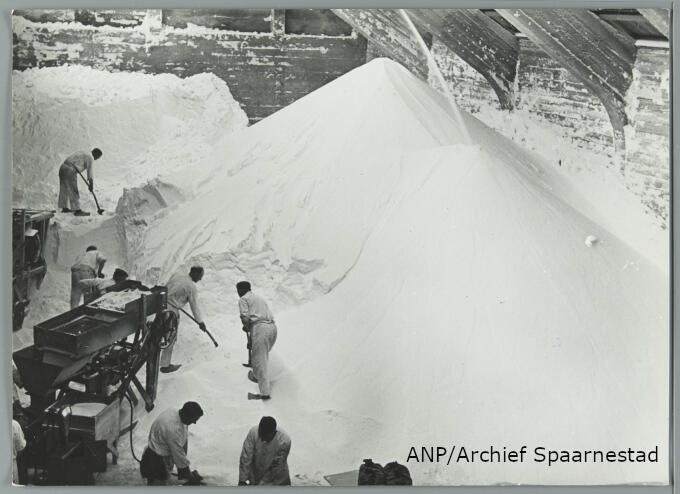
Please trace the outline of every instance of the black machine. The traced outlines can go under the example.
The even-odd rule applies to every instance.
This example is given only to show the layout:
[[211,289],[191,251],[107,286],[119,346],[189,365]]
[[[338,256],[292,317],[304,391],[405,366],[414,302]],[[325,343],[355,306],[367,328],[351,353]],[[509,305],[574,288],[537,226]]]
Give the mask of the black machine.
[[[118,459],[117,443],[120,435],[130,423],[123,419],[125,413],[133,413],[134,406],[140,403],[137,393],[141,398],[147,411],[153,409],[157,391],[160,351],[176,338],[177,316],[167,308],[167,290],[163,287],[154,287],[148,292],[133,292],[124,307],[106,308],[96,302],[78,307],[34,326],[34,345],[14,352],[13,357],[23,385],[31,400],[29,408],[24,409],[27,445],[24,462],[33,477],[27,480],[35,484],[70,485],[94,483],[92,473],[106,470],[108,452],[112,453],[112,462]],[[145,383],[140,382],[139,374],[145,365]],[[121,405],[124,398],[129,401],[129,408]]]
[[39,289],[46,272],[46,264],[43,251],[47,241],[47,235],[50,219],[54,216],[54,212],[23,209],[14,209],[12,219],[13,271],[13,331],[21,329],[30,297],[35,290]]

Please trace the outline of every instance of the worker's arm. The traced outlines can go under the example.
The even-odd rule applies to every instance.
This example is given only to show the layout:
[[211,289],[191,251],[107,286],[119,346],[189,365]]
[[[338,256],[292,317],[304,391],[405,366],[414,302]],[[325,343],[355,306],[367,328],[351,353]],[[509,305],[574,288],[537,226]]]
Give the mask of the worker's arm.
[[86,155],[85,160],[85,167],[87,171],[87,177],[90,184],[93,184],[93,160],[92,156],[88,155]]
[[170,450],[172,459],[178,470],[188,468],[190,464],[190,462],[187,457],[187,440],[185,435],[174,431],[167,439],[167,444]]
[[197,289],[194,283],[192,282],[189,288],[188,300],[190,305],[191,310],[194,317],[199,324],[203,322],[203,320],[198,304],[198,298]]
[[240,456],[239,471],[239,484],[242,485],[247,481],[252,480],[250,477],[251,473],[257,430],[256,428],[252,428],[248,433],[242,447],[242,451]]
[[271,483],[280,476],[282,468],[287,464],[287,459],[291,446],[291,440],[287,435],[281,436],[279,446],[270,466],[264,474],[259,484],[260,485],[267,485]]
[[243,296],[239,300],[239,306],[240,318],[242,322],[244,331],[250,331],[252,325],[252,321],[250,319],[250,313],[249,306],[247,301]]
[[97,256],[96,260],[98,267],[98,273],[97,273],[99,277],[103,277],[103,268],[107,260],[101,253],[97,252]]
[[78,283],[81,288],[97,288],[97,289],[101,286],[102,280],[98,278],[94,278],[90,279],[87,279],[79,280]]

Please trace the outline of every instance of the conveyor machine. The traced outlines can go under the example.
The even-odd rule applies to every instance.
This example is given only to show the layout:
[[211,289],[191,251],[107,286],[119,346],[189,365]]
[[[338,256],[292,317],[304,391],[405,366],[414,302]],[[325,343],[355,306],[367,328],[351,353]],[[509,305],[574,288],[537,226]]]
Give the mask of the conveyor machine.
[[111,452],[115,464],[118,456],[117,441],[126,424],[122,422],[122,415],[129,409],[120,405],[125,397],[130,403],[130,414],[139,401],[131,385],[136,389],[148,412],[153,408],[158,384],[160,351],[175,339],[177,328],[177,316],[167,308],[167,290],[163,287],[155,287],[148,291],[116,292],[109,298],[121,300],[120,293],[127,293],[119,306],[104,303],[108,294],[92,303],[78,307],[34,326],[34,345],[12,353],[22,384],[32,401],[25,411],[27,418],[27,446],[26,464],[34,470],[33,482],[61,485],[92,483],[92,472],[106,470],[106,452]]

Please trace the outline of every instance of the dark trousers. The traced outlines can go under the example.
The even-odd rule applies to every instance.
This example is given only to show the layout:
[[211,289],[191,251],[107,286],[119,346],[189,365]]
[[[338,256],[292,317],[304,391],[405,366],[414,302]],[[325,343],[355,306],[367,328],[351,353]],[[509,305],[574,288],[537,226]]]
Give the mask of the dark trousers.
[[164,483],[168,480],[169,474],[163,457],[159,455],[149,448],[147,447],[144,452],[140,464],[140,472],[142,477],[147,479],[148,484],[152,484],[157,482]]

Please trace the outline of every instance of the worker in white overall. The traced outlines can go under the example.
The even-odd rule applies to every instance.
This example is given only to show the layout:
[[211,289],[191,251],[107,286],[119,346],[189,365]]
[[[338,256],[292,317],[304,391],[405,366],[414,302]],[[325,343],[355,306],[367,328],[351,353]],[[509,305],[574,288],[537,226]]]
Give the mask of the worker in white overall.
[[83,288],[79,282],[85,279],[100,278],[104,277],[102,270],[105,263],[106,259],[98,250],[96,246],[92,245],[87,248],[85,253],[77,258],[71,268],[71,290],[70,305],[72,310],[80,305],[81,296],[84,297],[84,304],[93,301],[91,288]]
[[251,428],[244,441],[240,457],[238,485],[263,485],[290,486],[291,482],[287,460],[291,447],[291,439],[285,431],[277,427],[276,419],[266,416],[261,419],[259,425]]
[[271,398],[271,386],[268,369],[269,353],[276,341],[277,331],[273,315],[264,299],[252,292],[250,283],[246,281],[240,281],[236,286],[239,297],[239,311],[244,330],[250,332],[252,341],[251,358],[252,369],[248,374],[249,379],[258,384],[260,392],[258,398],[265,400]]
[[92,193],[94,187],[93,172],[93,161],[99,159],[103,154],[100,149],[94,148],[90,153],[82,152],[77,152],[68,157],[61,165],[59,171],[59,179],[60,183],[58,201],[58,207],[61,208],[63,213],[68,213],[73,212],[75,216],[89,216],[90,213],[80,210],[79,194],[77,180],[79,173],[87,172],[87,186]]
[[[166,284],[167,291],[168,309],[173,311],[177,316],[179,321],[179,312],[187,303],[189,304],[194,318],[197,322],[201,330],[205,331],[206,327],[199,308],[198,300],[198,296],[196,284],[203,278],[204,270],[201,266],[193,266],[190,270],[189,274],[175,273]],[[173,350],[176,340],[172,344],[163,350],[160,361],[160,371],[164,373],[174,372],[180,368],[182,364],[171,364]]]

